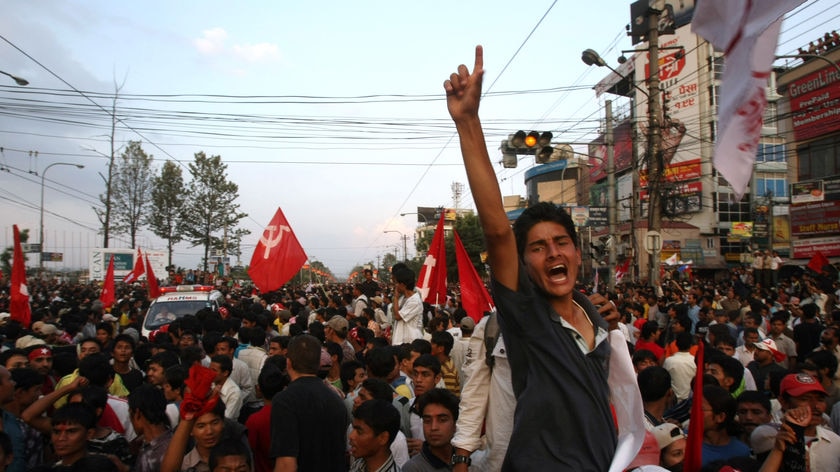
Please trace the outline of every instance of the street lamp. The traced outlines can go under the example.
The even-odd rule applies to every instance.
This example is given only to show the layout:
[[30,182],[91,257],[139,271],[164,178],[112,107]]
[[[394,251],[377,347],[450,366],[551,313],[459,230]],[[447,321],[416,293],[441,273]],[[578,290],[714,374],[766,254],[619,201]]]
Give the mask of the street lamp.
[[4,71],[0,70],[0,74],[5,75],[11,78],[15,81],[17,85],[23,86],[27,86],[29,83],[27,80]]
[[395,230],[386,230],[382,232],[385,233],[399,233],[403,242],[404,256],[404,261],[408,262],[407,253],[407,236],[405,236],[402,232]]
[[[643,93],[648,100],[648,227],[648,236],[657,235],[661,227],[661,200],[659,192],[664,166],[660,154],[661,126],[660,128],[659,75],[658,14],[650,15],[649,21],[651,25],[648,38],[650,58],[648,92],[643,90],[632,81],[635,88]],[[599,54],[591,49],[585,49],[580,57],[585,64],[606,67],[621,77],[620,73],[607,64]],[[659,287],[659,252],[656,248],[649,257],[649,282],[652,287]],[[614,177],[614,163],[607,162],[608,176]],[[608,160],[612,158],[612,151],[608,144]],[[615,229],[614,219],[610,229]],[[611,131],[607,140],[612,141]],[[615,260],[613,255],[610,260]],[[611,116],[611,108],[608,110]],[[608,172],[612,169],[613,173]]]
[[40,247],[39,268],[39,272],[43,272],[44,233],[44,200],[45,178],[47,171],[52,167],[61,165],[68,166],[74,166],[79,169],[82,169],[86,166],[79,164],[60,162],[53,163],[45,167],[41,174],[41,180],[40,223],[40,228],[39,243]]
[[413,215],[417,215],[423,219],[424,225],[424,226],[428,226],[428,221],[425,215],[421,213],[415,212],[408,212],[406,213],[400,213],[400,216]]

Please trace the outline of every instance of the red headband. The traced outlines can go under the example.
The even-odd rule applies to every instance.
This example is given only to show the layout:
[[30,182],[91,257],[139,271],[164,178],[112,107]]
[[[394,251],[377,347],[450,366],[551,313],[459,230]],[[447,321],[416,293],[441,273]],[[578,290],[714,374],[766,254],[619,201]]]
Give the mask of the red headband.
[[42,357],[52,357],[52,352],[50,348],[46,347],[39,347],[29,352],[28,357],[29,361]]

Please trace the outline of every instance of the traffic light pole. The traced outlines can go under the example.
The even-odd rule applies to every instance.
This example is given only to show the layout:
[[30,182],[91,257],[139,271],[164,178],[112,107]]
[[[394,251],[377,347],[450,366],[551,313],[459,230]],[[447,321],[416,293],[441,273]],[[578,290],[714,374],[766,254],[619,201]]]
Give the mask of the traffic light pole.
[[[659,32],[658,28],[660,12],[656,9],[650,8],[648,12],[649,79],[648,84],[648,163],[648,232],[652,231],[659,232],[661,228],[661,186],[664,172],[661,149],[661,113],[659,99],[659,90],[660,86],[658,57],[659,53]],[[649,259],[649,284],[656,289],[660,284],[659,270],[660,262],[660,249],[657,245],[652,252]]]

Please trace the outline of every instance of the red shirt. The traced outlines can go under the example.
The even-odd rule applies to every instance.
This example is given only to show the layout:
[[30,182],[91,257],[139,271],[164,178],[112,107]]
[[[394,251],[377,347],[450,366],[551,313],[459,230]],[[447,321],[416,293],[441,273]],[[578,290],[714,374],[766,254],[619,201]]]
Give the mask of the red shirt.
[[637,342],[635,347],[636,351],[643,349],[653,352],[656,356],[660,364],[662,363],[664,355],[664,348],[660,346],[654,342],[647,341],[640,338]]
[[274,460],[270,457],[269,452],[271,441],[271,405],[267,404],[263,408],[249,416],[245,424],[248,431],[248,438],[254,459],[254,472],[273,472],[274,468]]

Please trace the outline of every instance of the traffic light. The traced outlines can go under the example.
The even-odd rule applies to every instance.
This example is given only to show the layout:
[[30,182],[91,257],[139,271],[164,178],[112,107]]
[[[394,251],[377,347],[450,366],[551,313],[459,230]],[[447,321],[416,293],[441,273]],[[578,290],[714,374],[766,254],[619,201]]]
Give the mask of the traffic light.
[[551,144],[551,140],[553,136],[551,132],[543,132],[531,131],[527,133],[520,129],[516,133],[509,135],[507,140],[502,141],[503,166],[507,168],[515,168],[517,164],[517,155],[535,155],[537,163],[543,163],[547,162],[553,151]]

